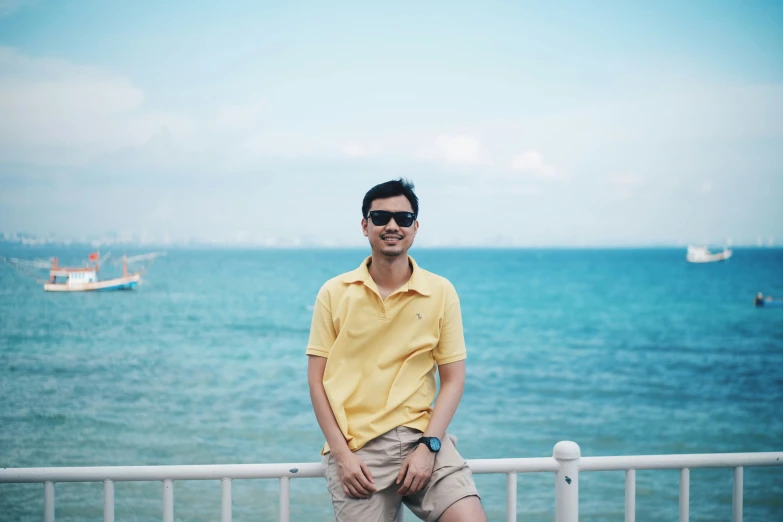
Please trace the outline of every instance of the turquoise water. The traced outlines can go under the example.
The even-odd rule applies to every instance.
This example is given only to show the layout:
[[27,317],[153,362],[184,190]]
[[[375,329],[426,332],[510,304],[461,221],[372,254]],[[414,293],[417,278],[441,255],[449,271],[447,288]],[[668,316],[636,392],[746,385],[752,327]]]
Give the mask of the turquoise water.
[[[636,454],[783,451],[783,309],[757,310],[751,304],[756,291],[783,296],[783,250],[738,250],[728,263],[699,266],[684,263],[684,250],[412,250],[420,265],[449,278],[460,293],[469,355],[466,394],[451,427],[466,458],[547,457],[558,440],[575,440],[586,456]],[[52,294],[0,264],[0,463],[3,467],[316,462],[322,438],[309,403],[304,352],[315,294],[325,279],[356,267],[367,253],[359,250],[174,250],[153,264],[146,279],[136,292]],[[582,473],[580,491],[582,520],[623,520],[624,472]],[[691,470],[691,520],[730,520],[732,470]],[[675,520],[678,512],[678,471],[637,472],[637,520]],[[745,521],[783,520],[783,467],[745,470]],[[175,517],[186,522],[220,519],[220,483],[175,482]],[[277,481],[234,481],[234,521],[278,519]],[[56,516],[59,521],[102,520],[102,484],[56,484]],[[161,520],[161,483],[117,483],[116,520]],[[554,487],[551,473],[519,476],[519,521],[553,521]],[[0,520],[41,520],[43,505],[42,484],[0,485]],[[292,480],[292,521],[330,521],[331,508],[323,479]],[[504,520],[505,478],[501,474],[476,477],[490,520]],[[59,255],[62,265],[85,259],[89,249],[0,247],[0,255],[37,258]]]

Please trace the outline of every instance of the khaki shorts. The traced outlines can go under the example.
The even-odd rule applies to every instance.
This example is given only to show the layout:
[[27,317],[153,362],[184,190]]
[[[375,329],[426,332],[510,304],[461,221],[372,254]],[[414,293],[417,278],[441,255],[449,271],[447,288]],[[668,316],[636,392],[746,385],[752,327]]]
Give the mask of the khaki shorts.
[[479,496],[469,468],[448,436],[442,442],[442,448],[436,455],[433,473],[426,486],[416,494],[400,497],[397,492],[401,486],[395,483],[404,460],[417,446],[417,440],[423,435],[420,431],[403,426],[394,429],[372,440],[354,454],[360,456],[371,472],[377,491],[367,499],[353,498],[346,494],[340,481],[336,464],[330,453],[322,457],[328,488],[331,496],[336,522],[393,522],[403,502],[419,518],[428,522],[436,522],[446,509],[459,500],[469,496]]

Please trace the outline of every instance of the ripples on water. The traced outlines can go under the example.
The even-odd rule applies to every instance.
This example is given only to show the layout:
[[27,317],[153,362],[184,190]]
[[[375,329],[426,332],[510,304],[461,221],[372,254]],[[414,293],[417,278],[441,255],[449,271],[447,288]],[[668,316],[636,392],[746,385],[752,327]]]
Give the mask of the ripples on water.
[[[550,455],[557,440],[578,441],[584,455],[767,451],[783,450],[783,310],[755,310],[750,303],[756,291],[783,295],[782,250],[739,250],[726,265],[688,266],[681,250],[556,251],[424,250],[413,253],[420,265],[450,278],[460,292],[469,354],[466,394],[451,427],[466,458],[533,457]],[[156,261],[143,285],[136,292],[51,295],[4,267],[0,271],[0,380],[0,457],[4,467],[247,463],[316,461],[322,438],[309,403],[304,352],[315,293],[327,278],[355,268],[366,253],[362,251],[178,251]],[[606,521],[623,519],[624,472],[584,473],[580,478],[580,511],[586,520]],[[691,470],[691,514],[694,520],[727,520],[731,512],[731,470]],[[674,520],[678,514],[678,471],[637,472],[638,520]],[[783,468],[745,470],[745,520],[783,520]],[[278,506],[277,481],[234,481],[234,520],[276,520]],[[117,520],[158,520],[163,506],[160,483],[117,483],[115,491]],[[182,520],[216,520],[220,512],[220,483],[175,482],[175,516]],[[57,520],[102,519],[102,484],[62,484],[56,486]],[[519,520],[553,520],[554,489],[551,474],[519,476]],[[42,485],[0,485],[0,512],[3,520],[40,520],[44,491]],[[331,508],[322,480],[292,480],[292,521],[330,520]],[[477,476],[490,520],[504,520],[505,476]],[[74,248],[62,250],[20,249],[4,254],[32,258],[58,254],[63,263],[77,261],[88,252]]]

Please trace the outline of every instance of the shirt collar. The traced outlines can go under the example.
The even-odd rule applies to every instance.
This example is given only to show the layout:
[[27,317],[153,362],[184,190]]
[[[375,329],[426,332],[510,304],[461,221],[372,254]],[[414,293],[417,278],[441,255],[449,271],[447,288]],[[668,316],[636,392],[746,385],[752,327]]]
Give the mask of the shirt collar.
[[[412,274],[408,282],[399,289],[400,292],[414,291],[424,296],[430,296],[431,292],[423,270],[419,268],[415,261],[412,257],[408,256],[409,263],[412,267]],[[368,256],[361,264],[358,268],[344,275],[342,279],[344,283],[350,284],[355,283],[362,283],[372,287],[376,286],[369,272],[368,266],[371,260],[371,256]]]

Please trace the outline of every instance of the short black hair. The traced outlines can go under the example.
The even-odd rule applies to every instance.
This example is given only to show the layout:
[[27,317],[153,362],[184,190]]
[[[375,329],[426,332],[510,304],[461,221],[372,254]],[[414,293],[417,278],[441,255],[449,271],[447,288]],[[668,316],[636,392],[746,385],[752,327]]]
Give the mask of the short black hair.
[[362,205],[362,214],[363,218],[367,218],[372,202],[377,199],[384,199],[403,195],[410,201],[414,216],[418,217],[418,199],[414,191],[414,185],[412,181],[400,177],[399,179],[385,182],[373,187],[365,194]]

